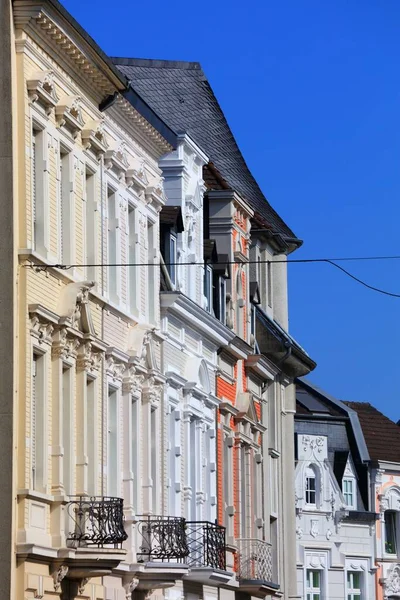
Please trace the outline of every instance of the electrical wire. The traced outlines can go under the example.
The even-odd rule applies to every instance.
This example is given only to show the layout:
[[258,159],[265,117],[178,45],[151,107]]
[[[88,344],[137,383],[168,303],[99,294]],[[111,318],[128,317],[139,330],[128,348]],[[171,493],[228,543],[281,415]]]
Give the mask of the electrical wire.
[[[351,273],[338,264],[338,262],[351,261],[393,260],[400,260],[400,255],[394,255],[390,256],[347,257],[329,258],[299,259],[275,260],[257,260],[241,262],[237,261],[231,261],[217,262],[213,261],[197,262],[175,262],[163,263],[167,266],[195,266],[204,267],[205,264],[222,266],[240,264],[266,264],[295,263],[299,264],[316,263],[322,263],[329,264],[338,269],[353,280],[368,289],[391,297],[400,298],[400,295],[371,285]],[[67,270],[75,268],[79,268],[130,267],[160,267],[160,263],[153,263],[115,263],[109,264],[105,263],[91,264],[74,264],[70,265],[56,264],[44,265],[46,264],[26,264],[22,266],[33,268],[39,271],[44,271],[50,268],[57,268],[61,270]]]

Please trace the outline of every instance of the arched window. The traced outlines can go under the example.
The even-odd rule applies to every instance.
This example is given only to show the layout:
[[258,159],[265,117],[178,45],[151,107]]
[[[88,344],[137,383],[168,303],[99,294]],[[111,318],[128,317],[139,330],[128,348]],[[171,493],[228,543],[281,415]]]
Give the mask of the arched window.
[[306,504],[316,506],[317,502],[317,480],[316,473],[313,467],[309,466],[306,470],[305,477],[305,496]]

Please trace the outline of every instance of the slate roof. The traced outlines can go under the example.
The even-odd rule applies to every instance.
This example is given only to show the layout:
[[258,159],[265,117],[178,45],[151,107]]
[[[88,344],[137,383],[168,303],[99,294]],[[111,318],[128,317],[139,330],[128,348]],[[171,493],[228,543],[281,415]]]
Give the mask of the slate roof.
[[385,461],[400,463],[400,427],[379,411],[369,403],[357,402],[345,402],[345,404],[357,412],[369,453],[371,459]]
[[187,133],[208,156],[220,173],[223,179],[249,203],[258,215],[274,232],[290,238],[297,237],[270,205],[249,170],[209,83],[198,62],[180,62],[146,59],[119,58],[113,57],[112,61],[131,82],[133,87],[175,133]]

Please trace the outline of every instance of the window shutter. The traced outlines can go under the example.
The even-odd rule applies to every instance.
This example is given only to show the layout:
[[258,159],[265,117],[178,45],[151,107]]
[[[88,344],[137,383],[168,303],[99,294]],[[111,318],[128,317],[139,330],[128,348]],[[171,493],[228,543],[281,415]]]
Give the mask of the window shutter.
[[37,178],[36,180],[37,174],[37,157],[36,136],[36,132],[32,130],[32,158],[31,156],[32,164],[32,211],[33,227],[36,223],[36,196]]
[[37,371],[37,358],[34,354],[32,364],[32,386],[31,409],[31,457],[32,479],[32,488],[35,489],[36,485],[36,467],[37,469],[36,461],[37,457],[36,446],[36,433],[37,411],[37,391],[36,387]]

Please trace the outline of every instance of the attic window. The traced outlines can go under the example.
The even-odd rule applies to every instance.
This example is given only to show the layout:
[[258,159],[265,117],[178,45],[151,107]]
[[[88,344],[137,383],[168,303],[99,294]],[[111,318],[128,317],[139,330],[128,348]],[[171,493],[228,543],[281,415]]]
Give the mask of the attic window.
[[342,486],[343,494],[345,502],[347,508],[354,509],[356,508],[355,495],[355,482],[354,478],[345,477],[342,481]]
[[307,505],[316,506],[316,473],[312,467],[308,467],[306,470],[305,489],[305,497]]

